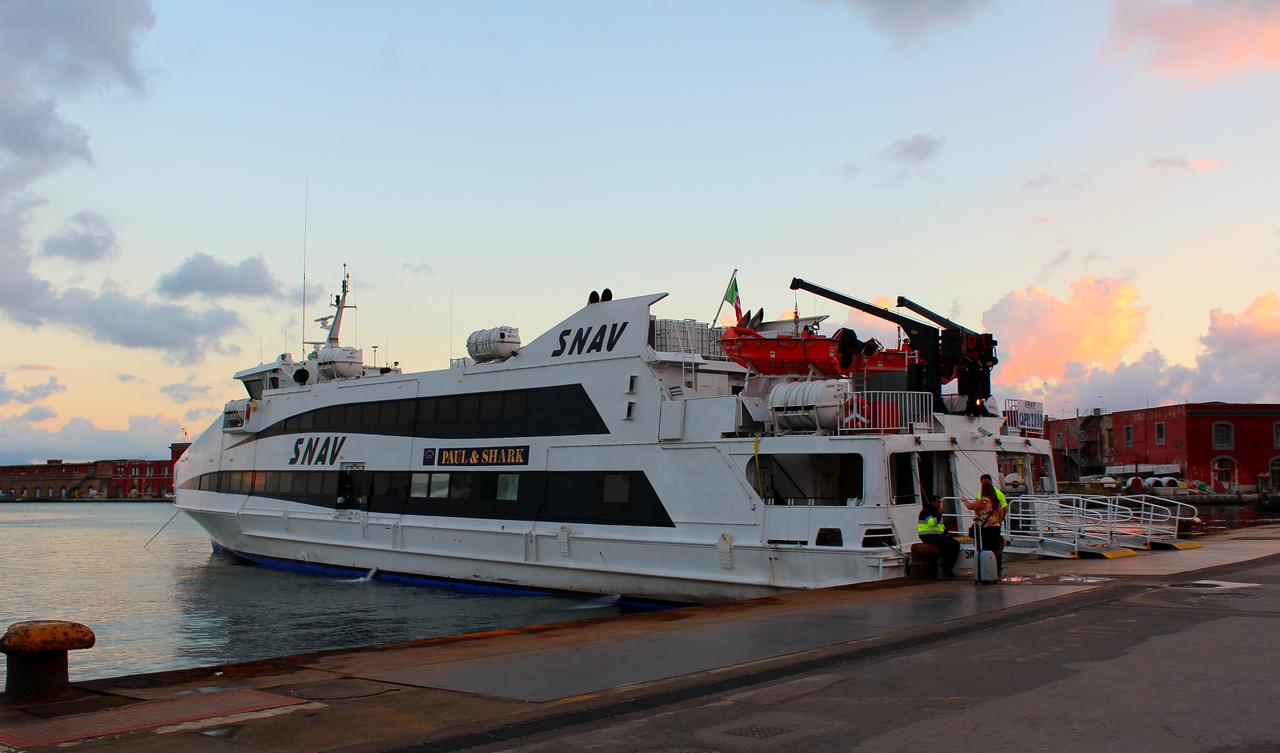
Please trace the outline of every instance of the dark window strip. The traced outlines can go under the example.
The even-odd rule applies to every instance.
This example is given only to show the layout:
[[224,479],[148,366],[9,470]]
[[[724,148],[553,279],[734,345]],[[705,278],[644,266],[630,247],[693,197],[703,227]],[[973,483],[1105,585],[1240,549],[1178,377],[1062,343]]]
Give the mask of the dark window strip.
[[[668,513],[643,471],[557,472],[535,471],[475,471],[463,469],[435,469],[414,472],[394,471],[364,471],[365,490],[345,493],[365,499],[369,511],[389,514],[593,524],[675,527]],[[349,489],[350,478],[345,471],[285,471],[224,471],[201,475],[195,482],[200,490],[281,499],[335,510],[340,490]],[[514,493],[514,499],[500,498]]]
[[261,437],[311,432],[334,432],[449,439],[608,434],[607,426],[581,384],[515,390],[344,404],[311,410],[275,423],[257,433]]

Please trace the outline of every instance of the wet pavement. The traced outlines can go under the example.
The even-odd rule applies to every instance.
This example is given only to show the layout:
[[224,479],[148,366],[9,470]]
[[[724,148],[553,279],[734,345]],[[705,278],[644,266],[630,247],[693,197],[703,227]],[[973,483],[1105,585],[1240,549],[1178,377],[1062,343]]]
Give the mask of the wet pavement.
[[758,600],[448,638],[81,684],[93,694],[56,708],[18,710],[0,705],[0,730],[37,732],[35,714],[89,726],[102,715],[167,703],[171,711],[220,693],[254,691],[280,700],[275,707],[118,732],[76,743],[29,745],[23,750],[164,751],[619,751],[912,751],[937,747],[1001,751],[1074,751],[1093,748],[1238,753],[1280,749],[1280,720],[1274,712],[1280,662],[1280,527],[1270,526],[1207,537],[1203,549],[1151,552],[1119,560],[1012,561],[1003,584],[979,587],[968,581],[899,582],[790,594]]

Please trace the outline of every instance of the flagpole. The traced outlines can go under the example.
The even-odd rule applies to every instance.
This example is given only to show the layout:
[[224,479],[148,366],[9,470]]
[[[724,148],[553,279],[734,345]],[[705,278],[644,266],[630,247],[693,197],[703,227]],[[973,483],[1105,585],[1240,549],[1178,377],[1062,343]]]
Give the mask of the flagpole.
[[710,326],[712,328],[718,327],[718,318],[726,301],[726,297],[733,284],[738,268],[735,268],[727,285],[724,293],[722,294],[719,306],[715,315],[711,321]]

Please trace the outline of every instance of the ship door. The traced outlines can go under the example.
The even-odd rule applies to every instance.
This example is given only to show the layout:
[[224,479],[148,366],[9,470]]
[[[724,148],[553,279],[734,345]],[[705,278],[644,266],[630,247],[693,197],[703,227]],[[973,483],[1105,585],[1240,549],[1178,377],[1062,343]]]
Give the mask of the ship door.
[[342,509],[368,511],[368,499],[367,476],[364,463],[351,463],[343,462],[339,472],[337,492],[336,509]]
[[949,529],[954,529],[957,519],[957,512],[955,474],[954,468],[955,452],[944,452],[929,451],[918,453],[917,461],[920,489],[927,499],[936,495],[943,498],[942,510],[945,521]]

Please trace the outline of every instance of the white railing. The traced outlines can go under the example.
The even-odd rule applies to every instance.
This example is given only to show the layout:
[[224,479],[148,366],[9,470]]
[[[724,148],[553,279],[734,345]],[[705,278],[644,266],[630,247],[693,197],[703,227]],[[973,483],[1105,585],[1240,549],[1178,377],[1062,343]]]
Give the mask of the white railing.
[[867,433],[900,433],[912,427],[932,428],[934,406],[932,394],[924,392],[888,391],[865,391],[852,393],[842,406],[838,434]]
[[[1173,541],[1178,538],[1180,523],[1196,518],[1196,508],[1186,503],[1174,502],[1168,505],[1156,502],[1149,496],[1026,495],[1008,498],[1009,508],[1002,527],[1014,547],[1028,547],[1044,554],[1068,555],[1084,547],[1092,546],[1149,548],[1152,543]],[[944,517],[956,521],[956,527],[963,534],[973,518],[960,500],[953,500],[958,512]]]

